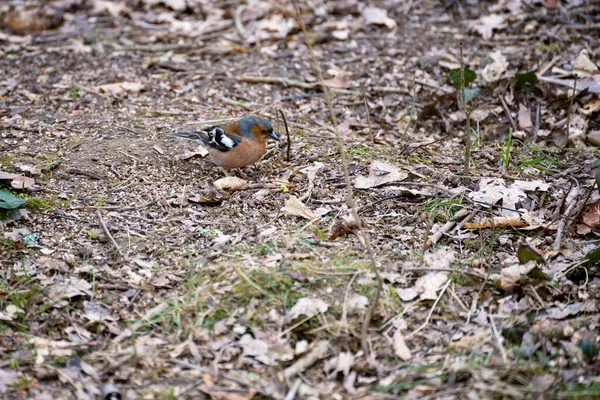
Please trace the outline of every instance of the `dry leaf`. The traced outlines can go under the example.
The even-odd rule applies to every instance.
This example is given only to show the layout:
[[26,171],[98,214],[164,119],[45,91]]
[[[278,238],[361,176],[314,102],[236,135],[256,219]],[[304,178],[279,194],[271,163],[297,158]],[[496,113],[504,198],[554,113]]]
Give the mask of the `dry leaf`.
[[285,201],[285,205],[281,210],[285,212],[289,215],[292,215],[302,217],[311,220],[317,219],[316,215],[294,195],[292,195]]
[[582,217],[583,221],[587,224],[595,228],[600,228],[600,200],[587,204],[584,210]]
[[435,300],[437,297],[437,290],[443,286],[446,282],[448,278],[448,272],[435,272],[433,273],[429,273],[419,278],[415,283],[415,287],[421,290],[420,299],[425,300]]
[[488,40],[492,38],[494,30],[500,30],[506,27],[505,17],[497,14],[491,14],[481,18],[477,21],[471,23],[471,28],[480,34],[484,39]]
[[378,25],[385,25],[390,29],[394,29],[397,25],[396,21],[391,18],[387,16],[387,10],[374,7],[367,7],[363,10],[362,15],[367,25],[373,24]]
[[349,87],[349,85],[350,85],[348,80],[344,74],[340,74],[332,78],[324,80],[325,85],[332,88],[340,88],[340,89]]
[[519,126],[521,129],[525,129],[530,127],[533,125],[531,117],[531,111],[524,104],[520,103],[519,105],[518,118],[518,122]]
[[92,87],[92,90],[99,93],[103,93],[121,97],[129,93],[138,93],[145,89],[145,87],[142,83],[136,82],[122,82],[118,83],[108,84]]
[[378,161],[373,161],[370,168],[370,172],[368,177],[362,176],[357,176],[355,180],[355,187],[358,189],[365,189],[379,186],[388,183],[402,181],[408,177],[408,173],[400,171],[396,166]]
[[244,190],[247,186],[247,181],[237,177],[229,176],[231,177],[226,177],[218,180],[213,183],[213,186],[219,190],[231,190],[229,191]]
[[530,274],[532,274],[532,278],[542,279],[546,278],[541,272],[536,262],[535,261],[531,261],[525,264],[516,264],[502,269],[500,273],[500,278],[497,283],[500,288],[504,290],[509,290],[513,288],[522,278],[526,277]]
[[397,329],[393,336],[393,345],[395,354],[403,360],[406,361],[410,360],[412,357],[411,353],[405,342],[404,336],[400,329]]
[[31,189],[35,188],[35,180],[32,178],[16,174],[8,173],[0,170],[0,180],[10,180],[11,187],[15,189],[21,189],[19,190],[27,189]]
[[493,62],[486,65],[481,72],[482,77],[486,82],[491,83],[501,79],[503,75],[506,71],[509,65],[505,56],[501,54],[501,52],[497,51],[490,54],[489,53],[489,57],[492,58]]
[[328,309],[328,305],[323,301],[319,299],[309,298],[300,298],[297,302],[289,311],[287,315],[288,320],[292,320],[302,315],[304,315],[308,317],[312,317],[318,313],[325,313]]
[[599,69],[597,65],[593,63],[589,56],[589,52],[585,49],[582,49],[577,57],[573,63],[573,68],[581,74],[583,72],[586,76],[591,74],[592,75],[598,72]]
[[176,160],[184,160],[189,159],[196,156],[204,157],[208,155],[209,154],[207,149],[203,146],[198,146],[197,148],[191,151],[190,150],[186,150],[182,153],[174,156],[175,161]]

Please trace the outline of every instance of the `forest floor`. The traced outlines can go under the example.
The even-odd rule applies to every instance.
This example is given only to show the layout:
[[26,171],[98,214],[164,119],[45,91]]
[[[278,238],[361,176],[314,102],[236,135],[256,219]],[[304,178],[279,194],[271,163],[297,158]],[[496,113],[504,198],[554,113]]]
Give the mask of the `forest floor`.
[[[592,1],[373,1],[368,4],[356,0],[300,2],[301,13],[327,85],[334,91],[335,130],[292,3],[261,0],[211,2],[198,0],[60,1],[11,1],[0,4],[0,347],[0,398],[10,399],[266,399],[600,398],[600,282],[598,245],[600,199],[594,162],[600,142],[600,3]],[[173,133],[223,122],[250,112],[268,117],[281,137],[260,162],[245,169],[249,179],[230,190],[217,190],[213,183],[224,177],[196,145],[173,137]],[[471,145],[468,174],[464,169],[467,116],[458,103],[462,41]],[[346,168],[364,230],[360,230],[347,203]],[[340,157],[336,129],[349,158],[346,166]],[[360,332],[375,301],[368,331]],[[289,137],[277,109],[286,115]]]

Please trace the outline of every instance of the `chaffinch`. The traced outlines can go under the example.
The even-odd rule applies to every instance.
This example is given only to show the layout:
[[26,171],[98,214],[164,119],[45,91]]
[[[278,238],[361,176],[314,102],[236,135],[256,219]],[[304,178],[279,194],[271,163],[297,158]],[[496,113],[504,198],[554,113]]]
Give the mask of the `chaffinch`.
[[229,170],[235,168],[243,175],[240,168],[254,163],[262,157],[266,150],[266,138],[279,139],[268,120],[255,114],[247,114],[236,121],[206,128],[200,131],[175,133],[176,136],[196,141],[206,147],[213,162],[225,170],[225,174],[229,176]]

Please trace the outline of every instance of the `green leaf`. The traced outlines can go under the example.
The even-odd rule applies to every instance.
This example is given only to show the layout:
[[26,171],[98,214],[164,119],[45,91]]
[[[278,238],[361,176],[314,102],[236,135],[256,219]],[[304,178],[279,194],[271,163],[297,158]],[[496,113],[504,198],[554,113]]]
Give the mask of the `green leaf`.
[[0,192],[0,209],[15,209],[25,203],[25,200],[15,196],[6,189],[2,189]]
[[515,86],[518,88],[525,86],[528,83],[534,85],[536,84],[538,80],[537,76],[534,71],[529,71],[531,72],[521,73],[516,73],[514,77],[515,82]]
[[[461,69],[454,69],[449,72],[449,77],[453,84],[456,89],[460,91],[461,85]],[[475,80],[477,76],[474,71],[467,68],[465,68],[464,73],[465,87]]]
[[584,262],[583,266],[590,268],[592,267],[599,262],[600,262],[600,247],[596,248],[596,249],[589,252],[584,256],[583,261]]
[[588,339],[580,339],[577,345],[582,351],[584,356],[588,362],[592,362],[600,352],[599,347],[592,341]]
[[545,261],[542,255],[539,253],[532,247],[528,244],[522,244],[519,248],[517,252],[518,259],[520,264],[525,264],[530,261],[534,261],[539,264],[545,264]]

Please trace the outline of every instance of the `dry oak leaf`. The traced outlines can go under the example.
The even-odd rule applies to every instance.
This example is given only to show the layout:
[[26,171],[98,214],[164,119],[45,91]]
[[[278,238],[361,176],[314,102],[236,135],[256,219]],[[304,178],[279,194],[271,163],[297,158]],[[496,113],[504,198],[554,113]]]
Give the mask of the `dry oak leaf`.
[[247,181],[237,177],[229,176],[231,177],[226,177],[218,180],[213,183],[214,187],[220,190],[228,190],[232,191],[239,190],[244,190],[248,185]]
[[114,95],[119,97],[124,96],[129,93],[138,93],[145,90],[145,85],[141,83],[137,82],[126,82],[122,82],[97,86],[92,87],[92,90],[98,93],[102,93]]
[[318,219],[312,210],[311,210],[305,205],[295,196],[291,195],[285,202],[285,206],[281,209],[289,215],[299,216],[311,220]]
[[377,25],[384,25],[390,29],[396,28],[397,24],[395,20],[387,16],[387,11],[384,9],[373,7],[367,7],[363,10],[362,15],[365,21],[366,25],[374,24]]
[[368,177],[362,176],[357,176],[354,183],[357,189],[366,189],[379,186],[388,183],[402,181],[408,177],[408,173],[400,171],[396,166],[379,161],[374,160],[371,165],[369,175]]

